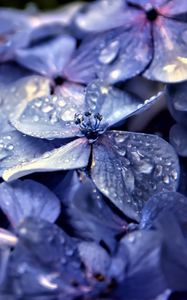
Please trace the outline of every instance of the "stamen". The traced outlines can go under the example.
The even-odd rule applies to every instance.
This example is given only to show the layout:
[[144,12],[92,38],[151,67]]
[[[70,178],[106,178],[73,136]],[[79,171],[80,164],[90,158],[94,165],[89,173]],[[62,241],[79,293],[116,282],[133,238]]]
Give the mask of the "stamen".
[[83,114],[78,113],[76,114],[75,115],[74,120],[76,125],[79,125],[79,127],[82,133],[90,140],[95,141],[100,133],[101,132],[104,130],[101,127],[100,129],[100,124],[103,118],[103,117],[101,114],[97,113],[93,114],[92,112],[88,111]]

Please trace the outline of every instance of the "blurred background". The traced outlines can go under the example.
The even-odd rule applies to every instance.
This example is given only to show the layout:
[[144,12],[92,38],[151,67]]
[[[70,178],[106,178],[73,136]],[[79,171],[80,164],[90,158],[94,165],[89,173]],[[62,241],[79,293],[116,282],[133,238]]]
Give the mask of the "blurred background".
[[[0,6],[3,7],[8,7],[23,8],[23,9],[29,6],[35,5],[40,9],[45,10],[55,8],[64,4],[67,4],[75,2],[79,2],[81,1],[74,0],[68,1],[70,0],[40,0],[32,1],[14,0],[0,0]],[[91,2],[91,0],[84,0],[84,2]]]

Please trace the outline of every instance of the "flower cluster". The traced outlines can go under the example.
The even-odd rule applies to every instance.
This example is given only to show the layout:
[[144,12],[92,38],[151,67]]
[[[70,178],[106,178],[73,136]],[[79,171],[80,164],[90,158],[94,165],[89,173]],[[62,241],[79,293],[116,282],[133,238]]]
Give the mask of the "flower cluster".
[[187,191],[187,170],[186,166],[187,148],[187,4],[186,0],[99,0],[89,3],[70,4],[52,12],[24,11],[13,9],[0,9],[0,195],[0,300],[102,300],[157,300],[186,299],[187,287]]

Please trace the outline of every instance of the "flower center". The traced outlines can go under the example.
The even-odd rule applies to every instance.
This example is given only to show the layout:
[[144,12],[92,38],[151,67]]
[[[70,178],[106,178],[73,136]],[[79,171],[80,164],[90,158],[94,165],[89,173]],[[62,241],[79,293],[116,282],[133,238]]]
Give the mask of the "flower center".
[[103,117],[101,114],[97,113],[93,113],[89,111],[83,114],[77,113],[74,118],[75,124],[79,126],[80,130],[90,142],[95,142],[93,141],[97,140],[98,136],[103,133],[104,130],[103,129],[100,124],[103,118]]
[[150,8],[152,9],[148,9],[146,12],[147,19],[152,22],[156,20],[158,16],[158,11],[154,8]]

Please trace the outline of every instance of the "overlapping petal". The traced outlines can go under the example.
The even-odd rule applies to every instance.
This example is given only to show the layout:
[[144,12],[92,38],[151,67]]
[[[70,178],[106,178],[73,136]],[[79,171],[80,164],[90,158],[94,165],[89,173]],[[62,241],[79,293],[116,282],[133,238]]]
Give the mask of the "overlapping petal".
[[50,142],[26,136],[14,130],[15,131],[8,131],[0,135],[0,175],[2,175],[3,171],[17,165],[17,164],[21,164],[24,162],[28,162],[35,158],[39,157],[44,153],[53,149],[54,149],[54,145]]
[[93,240],[98,242],[103,241],[109,246],[112,251],[115,247],[116,243],[115,237],[125,231],[127,225],[126,221],[117,216],[109,207],[104,200],[101,194],[95,187],[91,180],[87,177],[81,173],[80,178],[76,172],[68,173],[67,177],[59,184],[55,191],[61,200],[63,204],[64,208],[63,210],[67,220],[67,223],[71,225],[76,235],[81,237],[85,239]]
[[62,76],[62,72],[64,67],[70,59],[75,48],[76,40],[72,37],[70,35],[64,34],[46,43],[42,43],[35,46],[17,50],[16,55],[16,61],[21,65],[40,74],[50,78],[60,75]]
[[77,51],[65,70],[65,73],[68,78],[74,81],[88,83],[96,78],[103,79],[109,83],[113,83],[131,78],[144,70],[151,60],[152,56],[152,49],[151,28],[149,23],[144,22],[144,14],[138,24],[127,25],[126,27],[122,27],[96,35],[91,36],[87,39],[85,39],[78,51]]
[[184,32],[187,32],[187,24],[179,21],[163,17],[159,17],[153,27],[154,52],[153,59],[149,67],[144,74],[147,78],[160,81],[169,83],[172,82],[179,82],[187,79],[187,56],[186,52],[187,44],[187,39]]
[[151,195],[157,192],[171,190],[171,191],[176,189],[178,184],[178,176],[179,172],[178,159],[172,147],[166,142],[157,136],[138,133],[123,132],[117,131],[109,131],[99,139],[93,148],[93,158],[91,172],[92,178],[98,189],[105,195],[125,214],[133,219],[138,220],[141,210],[145,203]]
[[15,111],[11,118],[11,122],[15,128],[21,132],[31,136],[48,139],[61,138],[73,137],[79,135],[79,129],[74,122],[74,118],[76,113],[81,113],[85,111],[84,96],[84,87],[72,84],[64,84],[62,88],[61,87],[59,91],[60,95],[49,95],[47,94],[41,97],[33,97],[32,101],[28,102],[24,101],[17,106]]
[[17,227],[25,218],[30,217],[34,217],[44,219],[50,222],[54,222],[57,218],[60,213],[60,203],[58,199],[48,188],[41,184],[31,180],[20,181],[18,180],[11,184],[3,183],[0,186],[0,207],[9,220],[12,226]]
[[82,168],[87,166],[90,154],[90,146],[86,138],[80,138],[78,139],[58,148],[51,151],[46,152],[41,156],[33,160],[19,164],[3,172],[3,176],[4,180],[8,181],[13,180],[31,173],[38,172],[48,171],[66,170],[73,169]]
[[160,216],[168,213],[168,212],[173,214],[176,218],[178,222],[184,225],[187,221],[187,198],[185,197],[181,194],[174,192],[162,192],[164,193],[160,193],[153,195],[145,205],[142,211],[142,215],[141,219],[140,226],[143,229],[148,229],[152,227],[156,221]]
[[181,156],[186,157],[187,155],[187,130],[186,128],[179,125],[180,124],[176,124],[171,128],[170,133],[170,142],[176,150],[177,153]]

